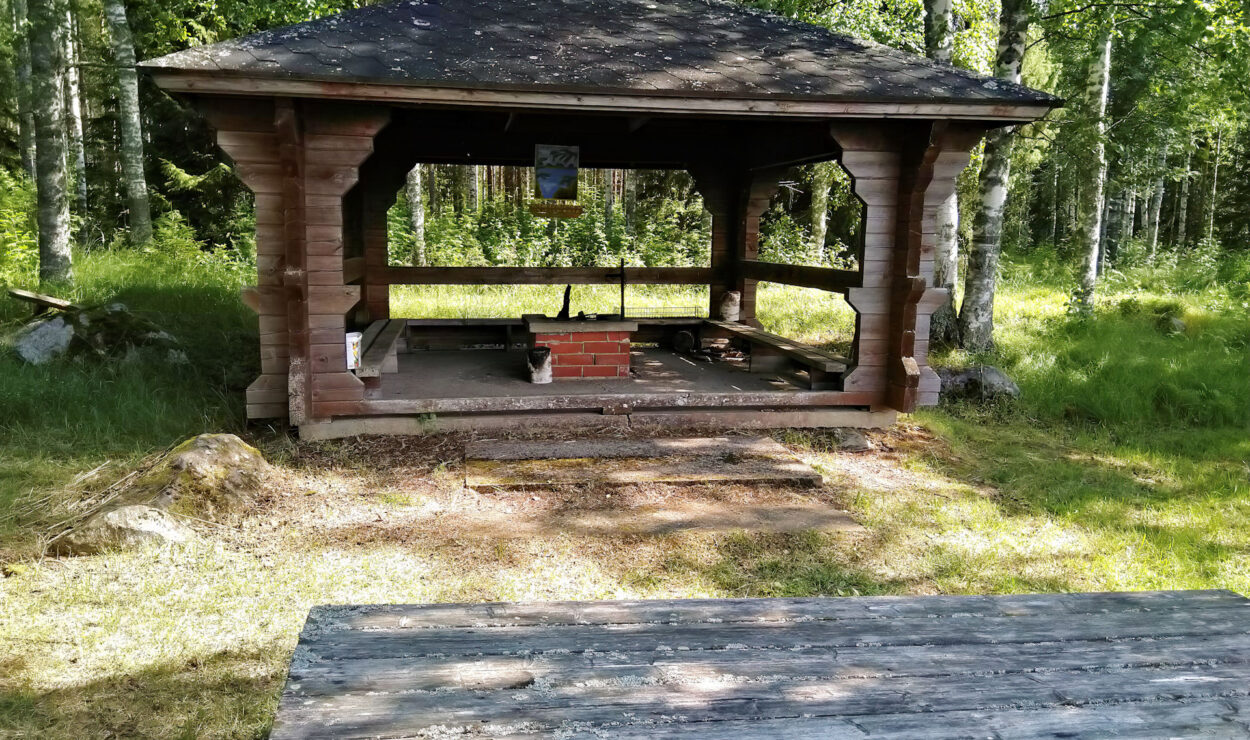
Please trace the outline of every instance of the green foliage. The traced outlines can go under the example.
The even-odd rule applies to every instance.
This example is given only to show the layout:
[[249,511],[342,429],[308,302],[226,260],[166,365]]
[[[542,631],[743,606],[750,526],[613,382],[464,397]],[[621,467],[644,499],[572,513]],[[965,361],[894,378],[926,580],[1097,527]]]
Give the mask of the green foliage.
[[38,281],[38,254],[37,231],[34,215],[35,191],[34,184],[24,177],[12,175],[0,168],[0,285],[34,287]]

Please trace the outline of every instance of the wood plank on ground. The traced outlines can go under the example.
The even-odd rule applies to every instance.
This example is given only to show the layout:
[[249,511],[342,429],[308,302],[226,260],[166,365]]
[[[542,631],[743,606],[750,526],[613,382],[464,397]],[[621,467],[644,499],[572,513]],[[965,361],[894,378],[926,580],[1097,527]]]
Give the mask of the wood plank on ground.
[[598,483],[628,484],[637,483],[768,482],[810,486],[822,483],[820,474],[794,457],[780,444],[765,437],[718,437],[714,438],[648,439],[600,439],[547,442],[488,440],[473,442],[466,449],[466,485],[472,487],[519,487]]
[[310,615],[293,660],[272,738],[460,736],[506,738],[689,738],[703,740],[741,738],[1078,737],[1247,737],[1250,729],[1250,601],[1227,591],[958,597],[883,597],[844,599],[746,599],[580,603],[316,607]]

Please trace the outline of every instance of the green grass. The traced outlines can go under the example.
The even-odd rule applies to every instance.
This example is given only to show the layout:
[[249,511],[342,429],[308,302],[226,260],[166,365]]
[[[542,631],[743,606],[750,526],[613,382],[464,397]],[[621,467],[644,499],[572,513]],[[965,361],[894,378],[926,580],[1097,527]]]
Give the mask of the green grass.
[[[96,367],[65,363],[32,370],[0,346],[0,498],[0,600],[0,736],[264,737],[292,648],[308,606],[320,603],[1063,591],[1165,588],[1227,588],[1250,594],[1250,270],[1139,270],[1107,277],[1093,320],[1076,320],[1064,309],[1071,276],[1044,257],[1009,262],[998,302],[998,349],[980,357],[951,351],[934,359],[947,365],[994,362],[1018,380],[1024,396],[1009,405],[926,409],[881,438],[883,450],[869,455],[837,454],[826,434],[783,430],[776,437],[827,476],[819,500],[850,511],[867,529],[866,535],[681,532],[664,536],[597,535],[569,531],[501,539],[455,522],[483,508],[498,507],[505,522],[545,492],[479,497],[459,487],[458,440],[295,445],[278,435],[258,438],[280,470],[273,501],[235,528],[207,529],[197,545],[52,561],[35,556],[31,533],[63,511],[79,489],[97,490],[137,460],[203,430],[242,430],[240,391],[256,371],[253,319],[236,299],[240,278],[227,269],[150,256],[104,253],[80,257],[74,298],[85,301],[121,300],[166,326],[187,345],[196,363],[193,371],[151,366]],[[525,311],[555,311],[562,288],[395,289],[397,316],[514,316]],[[780,286],[761,286],[760,318],[767,327],[804,341],[834,345],[848,341],[853,319],[836,297]],[[631,289],[630,305],[704,305],[706,293],[684,288]],[[612,287],[574,289],[574,308],[607,311],[618,299]],[[2,512],[45,496],[50,502],[16,520]],[[704,487],[683,495],[728,496],[719,487]],[[9,305],[3,318],[16,327],[21,308]],[[75,485],[74,478],[107,462],[101,473]],[[1186,322],[1183,334],[1169,331],[1173,316]]]
[[[36,367],[25,364],[11,349],[12,334],[29,316],[29,305],[0,298],[0,436],[0,513],[19,496],[53,487],[103,463],[119,469],[188,435],[211,430],[237,431],[243,425],[242,391],[258,371],[255,317],[237,298],[243,278],[216,262],[190,263],[158,254],[104,252],[78,256],[74,286],[48,286],[42,289],[87,305],[118,302],[155,321],[178,339],[192,362],[188,367],[145,361],[105,365],[67,361]],[[4,533],[5,519],[0,515],[0,533]]]

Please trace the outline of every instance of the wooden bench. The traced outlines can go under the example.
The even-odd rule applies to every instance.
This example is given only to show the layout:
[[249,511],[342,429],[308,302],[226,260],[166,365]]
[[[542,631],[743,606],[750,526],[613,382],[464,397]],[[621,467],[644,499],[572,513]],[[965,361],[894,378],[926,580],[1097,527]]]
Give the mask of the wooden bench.
[[364,378],[376,378],[385,372],[389,373],[398,371],[397,359],[395,350],[397,341],[407,328],[406,320],[379,320],[371,323],[364,331],[361,342],[360,361],[356,371],[357,377]]
[[751,361],[751,372],[777,372],[793,362],[807,368],[811,390],[839,390],[841,377],[847,371],[848,361],[844,358],[748,325],[709,319],[706,324],[750,345]]
[[34,315],[38,316],[50,310],[58,310],[62,311],[73,310],[81,310],[82,307],[67,300],[14,288],[10,288],[7,293],[14,298],[34,305]]

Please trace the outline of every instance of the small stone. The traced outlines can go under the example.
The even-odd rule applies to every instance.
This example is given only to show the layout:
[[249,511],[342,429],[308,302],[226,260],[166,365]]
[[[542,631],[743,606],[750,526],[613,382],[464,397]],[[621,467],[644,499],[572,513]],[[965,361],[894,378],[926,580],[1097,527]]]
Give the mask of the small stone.
[[50,544],[49,551],[56,555],[91,555],[110,550],[136,547],[151,543],[183,544],[195,539],[195,534],[191,529],[160,509],[149,506],[135,504],[121,507],[97,514]]
[[836,443],[838,451],[855,453],[871,451],[875,448],[864,431],[856,428],[838,428],[829,430]]
[[68,350],[74,335],[74,328],[60,315],[52,318],[32,323],[25,327],[15,341],[15,348],[19,356],[25,361],[34,365],[42,365],[62,355]]
[[1182,320],[1175,317],[1170,317],[1167,323],[1169,333],[1174,335],[1187,333],[1187,324]]

